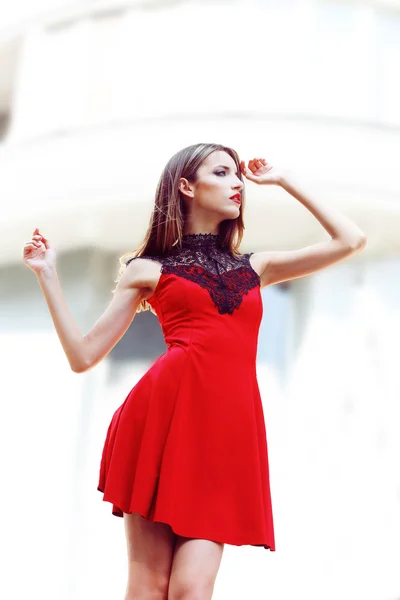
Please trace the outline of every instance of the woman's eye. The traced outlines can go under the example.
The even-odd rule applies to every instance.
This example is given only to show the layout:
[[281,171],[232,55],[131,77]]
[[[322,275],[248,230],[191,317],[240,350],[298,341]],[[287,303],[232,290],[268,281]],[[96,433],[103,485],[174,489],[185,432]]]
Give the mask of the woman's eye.
[[218,175],[220,174],[223,173],[221,174],[225,174],[225,171],[219,171],[214,173]]

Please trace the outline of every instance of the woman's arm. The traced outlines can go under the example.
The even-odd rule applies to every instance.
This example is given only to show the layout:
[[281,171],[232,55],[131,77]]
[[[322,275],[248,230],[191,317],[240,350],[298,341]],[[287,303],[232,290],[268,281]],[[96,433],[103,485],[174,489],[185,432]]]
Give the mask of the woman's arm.
[[295,181],[292,175],[277,171],[263,159],[255,159],[249,163],[249,170],[243,163],[242,172],[252,181],[262,184],[272,184],[279,185],[305,206],[316,218],[331,236],[332,240],[311,245],[297,250],[283,251],[270,251],[253,253],[251,260],[255,270],[260,274],[262,287],[276,283],[308,275],[340,261],[361,250],[366,244],[367,238],[363,231],[343,213],[328,204],[313,198],[303,190],[301,186]]
[[91,368],[103,359],[117,343],[127,330],[133,319],[142,296],[144,289],[139,286],[138,269],[134,260],[130,269],[126,269],[122,275],[110,304],[100,318],[86,335],[80,331],[65,300],[55,268],[43,269],[37,276],[38,281],[47,302],[51,316],[59,338],[72,370],[77,373],[81,373]]
[[310,245],[296,250],[282,251],[271,251],[256,253],[255,262],[260,273],[262,287],[305,276],[311,274],[334,264],[349,257],[364,248],[367,240],[366,236],[351,219],[338,210],[320,200],[316,200],[309,195],[290,177],[286,176],[282,178],[280,185],[307,208],[317,219],[331,236],[331,240]]
[[333,239],[340,241],[342,245],[352,250],[357,250],[365,245],[366,237],[364,233],[357,225],[341,212],[318,199],[312,198],[294,179],[291,175],[281,177],[280,186],[300,202],[312,213]]

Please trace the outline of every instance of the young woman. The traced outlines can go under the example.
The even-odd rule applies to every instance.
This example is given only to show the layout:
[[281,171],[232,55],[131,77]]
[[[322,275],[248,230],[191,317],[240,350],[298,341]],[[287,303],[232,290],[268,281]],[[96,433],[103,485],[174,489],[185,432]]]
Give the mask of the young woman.
[[[274,551],[275,546],[265,425],[256,374],[256,356],[258,332],[262,314],[261,287],[307,275],[353,255],[366,245],[366,235],[349,219],[336,210],[308,197],[289,176],[258,157],[245,164],[231,148],[215,144],[198,144],[183,149],[168,160],[158,184],[153,212],[143,244],[134,252],[123,256],[114,296],[108,308],[86,336],[80,332],[65,302],[55,270],[55,251],[37,228],[24,248],[24,263],[36,273],[71,368],[78,373],[88,370],[104,358],[125,333],[136,313],[149,308],[158,316],[168,347],[136,384],[110,420],[101,460],[98,489],[112,506],[112,514],[124,518],[129,562],[128,582],[125,600],[156,598],[171,599],[211,599],[225,544],[258,546]],[[280,185],[313,213],[332,239],[294,251],[269,251],[241,254],[239,248],[244,228],[244,178],[258,185]]]

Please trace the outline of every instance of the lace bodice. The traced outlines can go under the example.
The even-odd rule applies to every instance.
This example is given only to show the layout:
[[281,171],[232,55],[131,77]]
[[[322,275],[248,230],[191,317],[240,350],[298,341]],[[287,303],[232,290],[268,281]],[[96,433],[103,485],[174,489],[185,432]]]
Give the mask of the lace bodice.
[[249,260],[252,253],[243,254],[238,257],[234,256],[228,249],[223,248],[217,234],[185,234],[182,239],[182,248],[174,247],[166,254],[157,256],[153,255],[144,255],[127,260],[126,265],[137,258],[145,258],[154,260],[162,264],[161,273],[170,273],[178,275],[194,282],[207,289],[220,314],[228,313],[232,314],[234,310],[239,307],[244,295],[251,289],[260,283],[260,278],[251,266]]

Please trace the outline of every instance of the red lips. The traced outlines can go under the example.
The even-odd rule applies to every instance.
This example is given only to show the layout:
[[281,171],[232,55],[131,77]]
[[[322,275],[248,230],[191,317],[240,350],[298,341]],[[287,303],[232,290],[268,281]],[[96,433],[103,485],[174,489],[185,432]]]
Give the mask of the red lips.
[[240,204],[241,202],[241,196],[240,194],[236,194],[233,196],[229,198],[235,201]]

